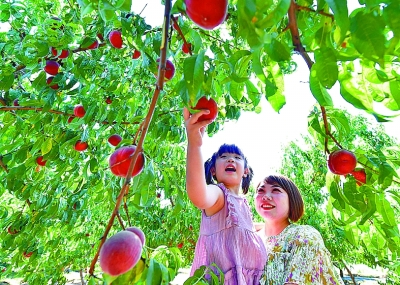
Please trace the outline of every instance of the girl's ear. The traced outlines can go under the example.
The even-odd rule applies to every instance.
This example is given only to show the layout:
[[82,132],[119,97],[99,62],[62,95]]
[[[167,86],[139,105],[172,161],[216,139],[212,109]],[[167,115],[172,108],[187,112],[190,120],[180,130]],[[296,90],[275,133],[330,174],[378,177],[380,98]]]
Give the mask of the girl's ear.
[[249,169],[247,168],[244,169],[244,173],[243,177],[247,177],[248,173],[249,173]]
[[212,167],[210,170],[211,173],[214,178],[216,174],[215,170],[215,167]]

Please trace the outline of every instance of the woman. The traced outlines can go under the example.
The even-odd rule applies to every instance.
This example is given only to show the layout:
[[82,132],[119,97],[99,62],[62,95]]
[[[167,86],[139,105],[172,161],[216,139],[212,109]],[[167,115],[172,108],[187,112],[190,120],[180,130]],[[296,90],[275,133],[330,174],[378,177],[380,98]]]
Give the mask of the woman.
[[329,251],[325,247],[323,240],[319,232],[313,227],[306,225],[296,225],[292,223],[298,221],[302,216],[304,212],[304,205],[302,197],[296,185],[287,177],[280,175],[269,175],[257,187],[255,198],[256,209],[259,215],[263,217],[265,222],[261,229],[258,231],[264,242],[266,247],[268,258],[260,284],[265,285],[305,285],[312,284],[343,285],[343,282],[335,270],[331,260]]

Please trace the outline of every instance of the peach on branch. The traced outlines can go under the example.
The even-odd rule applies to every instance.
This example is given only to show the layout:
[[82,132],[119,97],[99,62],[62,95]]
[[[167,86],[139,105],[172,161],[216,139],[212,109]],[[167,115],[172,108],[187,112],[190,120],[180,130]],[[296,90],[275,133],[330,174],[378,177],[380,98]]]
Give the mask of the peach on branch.
[[121,32],[117,30],[114,30],[109,33],[109,38],[110,44],[114,47],[119,49],[122,48],[123,41],[122,38]]
[[7,231],[10,235],[14,235],[18,233],[19,231],[11,226],[10,225],[7,229]]
[[59,71],[60,64],[58,62],[50,60],[47,60],[44,68],[45,72],[51,75],[57,75]]
[[144,232],[139,228],[137,227],[129,227],[127,228],[126,229],[126,230],[132,232],[138,236],[141,241],[143,247],[145,244],[145,236]]
[[[136,150],[136,146],[132,145],[133,146],[125,146],[118,149],[110,156],[109,162],[109,166],[113,174],[117,176],[123,177],[127,176],[129,166],[131,162],[133,155]],[[132,174],[132,177],[137,175],[143,170],[144,166],[145,158],[143,153],[139,153],[134,166]]]
[[83,151],[87,149],[88,148],[88,144],[87,142],[83,142],[80,140],[79,140],[75,143],[74,148],[75,150],[79,151]]
[[355,168],[357,164],[357,160],[354,154],[354,153],[344,149],[339,149],[341,150],[336,150],[331,153],[330,154],[328,158],[328,167],[331,172],[338,175],[346,175],[352,172]]
[[132,56],[133,59],[137,59],[141,56],[141,52],[140,51],[135,49]]
[[43,166],[45,166],[47,162],[47,160],[43,160],[43,156],[38,156],[40,157],[37,157],[36,161],[38,165]]
[[21,106],[19,104],[19,100],[17,99],[16,98],[13,102],[13,105],[16,106]]
[[111,104],[112,102],[112,101],[111,97],[107,97],[105,101],[107,105],[108,104]]
[[48,77],[46,81],[47,85],[51,88],[55,90],[59,89],[59,85],[56,83],[52,84],[52,82],[54,78],[54,76],[50,76],[52,77]]
[[[165,73],[165,80],[169,80],[173,78],[175,73],[175,67],[173,63],[169,60],[166,60]],[[158,57],[157,61],[158,65],[157,67],[159,68],[160,57],[159,59]],[[157,72],[156,76],[158,74]],[[158,68],[157,71],[158,73]]]
[[208,114],[203,114],[203,115],[199,117],[198,121],[211,120],[215,120],[217,116],[218,112],[218,107],[216,101],[212,98],[207,99],[207,98],[205,95],[198,100],[197,104],[191,109],[196,110],[207,109],[211,112]]
[[360,170],[355,170],[349,173],[355,178],[357,186],[360,186],[366,183],[366,173],[364,169],[358,169]]
[[106,273],[112,276],[117,276],[122,274],[128,271],[134,267],[140,259],[142,252],[142,243],[138,235],[132,232],[124,230],[117,233],[105,241],[105,242],[101,248],[99,256],[100,256],[100,266],[104,273]]
[[84,117],[84,116],[86,112],[83,106],[79,104],[80,105],[76,105],[74,108],[74,114],[75,116],[80,118]]
[[61,50],[60,54],[59,51],[53,47],[52,46],[51,51],[52,55],[57,57],[61,59],[64,59],[68,57],[69,55],[69,51],[67,50]]
[[27,258],[31,257],[33,253],[34,252],[26,252],[26,250],[23,254],[24,257]]
[[121,136],[117,134],[115,134],[111,135],[108,139],[108,141],[112,146],[116,146],[122,141],[122,137]]
[[186,8],[186,13],[189,18],[197,25],[201,28],[207,30],[211,30],[215,28],[224,22],[226,18],[228,5],[228,0],[185,0]]

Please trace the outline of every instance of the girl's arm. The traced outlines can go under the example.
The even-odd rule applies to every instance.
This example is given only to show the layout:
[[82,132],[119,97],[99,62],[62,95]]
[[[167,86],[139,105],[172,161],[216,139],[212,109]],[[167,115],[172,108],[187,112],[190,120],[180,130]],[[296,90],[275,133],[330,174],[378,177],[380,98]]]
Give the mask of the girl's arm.
[[189,198],[195,206],[201,209],[207,209],[213,207],[217,202],[222,193],[220,189],[214,185],[207,186],[204,171],[204,163],[201,149],[205,127],[212,122],[212,120],[198,121],[199,117],[204,114],[208,114],[210,110],[202,110],[195,114],[191,115],[188,110],[184,107],[184,116],[188,142],[187,149],[186,174],[186,188]]

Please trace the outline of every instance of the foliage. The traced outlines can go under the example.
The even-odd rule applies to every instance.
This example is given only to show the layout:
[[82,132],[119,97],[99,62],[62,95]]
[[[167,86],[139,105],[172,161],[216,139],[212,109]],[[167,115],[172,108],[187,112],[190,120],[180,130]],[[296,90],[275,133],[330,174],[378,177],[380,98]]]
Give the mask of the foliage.
[[[306,215],[300,222],[312,225],[320,231],[324,238],[327,247],[332,254],[333,259],[341,263],[347,264],[362,263],[374,267],[378,265],[392,270],[393,278],[399,278],[398,265],[398,259],[399,247],[393,245],[398,243],[399,206],[398,193],[399,181],[393,179],[390,186],[386,186],[385,180],[390,175],[385,174],[385,179],[379,180],[382,169],[375,166],[384,164],[395,173],[399,170],[398,157],[391,155],[391,150],[397,147],[398,143],[387,135],[382,125],[373,124],[361,116],[353,117],[346,112],[329,108],[330,126],[338,136],[335,127],[339,126],[347,131],[341,130],[341,142],[345,148],[354,151],[359,162],[358,167],[366,168],[367,180],[366,184],[358,186],[351,175],[343,176],[334,175],[329,172],[326,165],[326,156],[314,136],[319,136],[316,131],[315,122],[320,114],[315,110],[310,115],[310,136],[305,136],[303,142],[291,142],[285,149],[284,159],[280,171],[295,181],[301,190],[306,204]],[[363,162],[372,160],[375,164]]]
[[[329,190],[329,212],[340,231],[334,236],[342,240],[341,232],[355,246],[362,245],[375,259],[389,267],[398,262],[398,208],[390,207],[399,202],[398,187],[399,146],[386,147],[388,143],[372,132],[373,147],[367,148],[350,135],[353,127],[341,113],[333,109],[329,89],[339,83],[342,97],[352,105],[371,114],[380,122],[391,118],[375,111],[375,105],[381,105],[392,112],[400,109],[400,75],[398,62],[400,29],[398,1],[360,1],[362,6],[349,14],[345,0],[284,0],[278,1],[234,0],[229,3],[228,16],[224,24],[212,31],[201,30],[186,17],[184,0],[174,1],[172,13],[179,26],[178,30],[172,29],[168,22],[163,28],[150,26],[142,16],[131,11],[134,1],[126,0],[23,0],[5,0],[0,5],[0,21],[8,27],[0,35],[0,182],[1,247],[0,258],[7,269],[0,277],[18,274],[31,284],[65,283],[64,268],[86,271],[97,252],[99,241],[111,225],[110,235],[118,231],[123,224],[142,227],[147,237],[147,244],[140,270],[136,268],[128,274],[148,280],[157,271],[164,285],[176,274],[178,266],[186,266],[191,262],[200,213],[189,203],[185,193],[185,134],[181,112],[182,106],[193,106],[202,95],[211,96],[219,105],[218,119],[207,128],[209,135],[215,134],[226,119],[238,119],[242,110],[261,112],[260,100],[264,96],[277,112],[285,105],[283,75],[295,72],[296,64],[292,59],[293,53],[300,53],[310,69],[310,89],[323,111],[328,107],[328,113],[316,111],[310,116],[310,128],[317,149],[328,152],[342,144],[356,152],[360,164],[367,168],[368,183],[356,189],[354,178],[343,179],[327,174],[327,186]],[[115,148],[107,143],[108,136],[118,132],[124,139],[119,146],[137,144],[144,137],[143,148],[146,159],[145,170],[132,180],[118,212],[119,220],[108,225],[124,180],[112,175],[108,168],[108,158]],[[161,49],[176,66],[176,76],[161,86],[157,86],[157,61]],[[62,67],[51,83],[59,85],[58,89],[51,88],[46,82],[48,76],[43,69],[49,59],[58,61]],[[113,48],[106,37],[114,29],[121,30],[124,44],[122,49]],[[86,116],[68,121],[76,104],[82,104],[86,110]],[[50,52],[51,48],[71,51],[67,58],[59,59]],[[77,152],[73,147],[78,139],[89,144],[87,151]],[[186,39],[194,48],[189,55],[182,52],[181,46]],[[323,172],[325,168],[312,172],[316,165],[307,168],[307,178]],[[326,194],[319,194],[310,202],[316,205],[324,200]],[[42,155],[47,162],[45,167],[38,166],[35,159]],[[150,106],[156,92],[161,92],[154,110]],[[141,51],[139,60],[131,59],[134,49]],[[331,135],[326,131],[324,121],[328,117]],[[160,249],[169,251],[168,258],[157,253]],[[149,128],[143,129],[143,122],[150,117]],[[99,42],[98,48],[88,49],[95,40]],[[28,259],[22,255],[28,250],[34,253]],[[181,252],[174,246],[184,241]],[[168,43],[163,39],[163,30],[168,34]],[[6,231],[10,228],[19,232],[12,235]],[[91,276],[89,284],[95,284],[98,280]],[[12,106],[17,98],[19,106]]]

